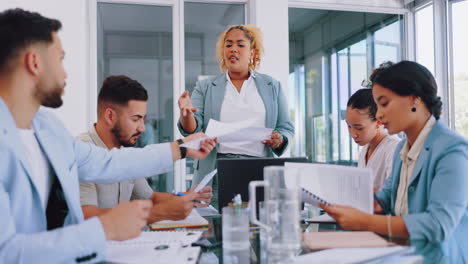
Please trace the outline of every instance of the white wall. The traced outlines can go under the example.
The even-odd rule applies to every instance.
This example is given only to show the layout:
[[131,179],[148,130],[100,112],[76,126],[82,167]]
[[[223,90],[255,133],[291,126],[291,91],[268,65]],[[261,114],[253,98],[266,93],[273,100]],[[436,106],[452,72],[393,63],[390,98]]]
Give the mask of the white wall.
[[88,90],[88,44],[87,19],[86,14],[87,12],[86,1],[82,0],[42,0],[38,1],[32,0],[1,0],[0,5],[1,11],[11,8],[19,7],[31,11],[36,11],[47,17],[59,19],[62,23],[63,27],[59,34],[66,54],[64,62],[64,65],[69,77],[66,81],[67,85],[65,89],[64,104],[61,108],[54,110],[58,117],[62,120],[69,131],[74,135],[86,131],[88,127],[87,120],[89,110],[87,106]]
[[264,45],[265,53],[259,68],[259,72],[267,74],[280,81],[284,90],[285,96],[288,96],[288,84],[289,62],[288,24],[288,1],[272,0],[251,0],[251,10],[249,10],[250,22],[251,23],[257,26],[262,30],[264,39],[263,41]]

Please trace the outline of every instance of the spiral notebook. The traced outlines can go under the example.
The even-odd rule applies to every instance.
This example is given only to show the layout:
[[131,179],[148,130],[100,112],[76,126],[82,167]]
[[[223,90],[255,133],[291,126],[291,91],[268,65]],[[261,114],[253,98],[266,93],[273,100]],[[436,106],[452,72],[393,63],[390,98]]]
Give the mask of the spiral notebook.
[[324,204],[328,206],[332,206],[330,205],[332,204],[304,188],[302,188],[301,194],[302,202],[314,205],[314,206],[319,207],[319,204]]
[[142,232],[140,236],[134,239],[123,241],[107,241],[107,254],[106,261],[114,263],[161,263],[159,264],[180,263],[195,264],[198,258],[200,251],[200,247],[191,247],[191,244],[197,241],[202,235],[201,231],[188,232],[184,231],[160,231],[156,232]]
[[158,230],[165,230],[178,228],[197,227],[205,227],[209,226],[209,222],[198,213],[197,210],[192,210],[192,211],[188,217],[183,220],[175,221],[169,220],[165,220],[157,222],[155,222],[149,225],[151,230],[155,231]]

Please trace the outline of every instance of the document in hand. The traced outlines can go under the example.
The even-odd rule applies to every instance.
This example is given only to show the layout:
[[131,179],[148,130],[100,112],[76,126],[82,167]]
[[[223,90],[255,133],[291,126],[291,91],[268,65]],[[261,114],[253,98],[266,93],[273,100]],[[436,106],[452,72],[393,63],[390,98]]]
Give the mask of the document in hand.
[[213,119],[210,119],[205,133],[207,137],[182,144],[181,146],[196,149],[200,149],[200,142],[207,138],[213,138],[217,137],[219,143],[232,142],[258,142],[269,139],[273,130],[274,129],[258,127],[253,126],[255,120],[251,119],[238,122],[228,123],[221,122]]
[[194,192],[198,192],[202,190],[208,183],[217,173],[217,169],[214,170],[206,175],[205,176],[194,191]]
[[373,193],[372,170],[365,168],[359,168],[347,166],[343,166],[323,164],[301,163],[285,163],[285,167],[299,168],[300,180],[301,187],[318,197],[330,203],[334,204],[351,206],[372,215],[373,211]]
[[165,230],[178,228],[191,227],[202,227],[209,226],[209,222],[198,213],[197,210],[192,210],[192,211],[188,217],[183,220],[175,221],[170,220],[166,220],[155,222],[149,225],[151,230]]

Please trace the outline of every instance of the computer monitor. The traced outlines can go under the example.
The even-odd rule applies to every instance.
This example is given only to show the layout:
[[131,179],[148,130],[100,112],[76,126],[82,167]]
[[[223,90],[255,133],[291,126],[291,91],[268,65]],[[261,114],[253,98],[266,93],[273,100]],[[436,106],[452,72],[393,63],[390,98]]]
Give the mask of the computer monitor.
[[[265,166],[284,166],[284,162],[307,162],[307,157],[296,157],[294,158],[240,158],[226,159],[222,158],[217,160],[218,180],[218,205],[220,210],[230,202],[236,194],[241,194],[242,200],[245,201],[249,201],[249,193],[248,188],[250,181],[259,181],[263,180],[263,170]],[[262,188],[257,189],[257,201],[264,201],[264,193]]]

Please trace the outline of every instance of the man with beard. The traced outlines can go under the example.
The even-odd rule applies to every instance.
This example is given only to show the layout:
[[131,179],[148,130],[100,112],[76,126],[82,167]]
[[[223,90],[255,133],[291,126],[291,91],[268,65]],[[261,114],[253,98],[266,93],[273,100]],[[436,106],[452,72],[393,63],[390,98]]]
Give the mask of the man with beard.
[[[185,157],[204,158],[215,146],[217,140],[203,140],[199,150],[181,148],[178,142],[151,145],[141,149],[125,148],[108,151],[74,139],[59,120],[49,111],[40,106],[56,108],[62,105],[66,74],[63,66],[64,52],[57,33],[61,27],[60,21],[43,17],[39,14],[17,9],[11,9],[0,13],[0,228],[0,263],[68,263],[97,262],[105,260],[106,240],[124,240],[137,237],[146,224],[152,205],[152,200],[137,200],[121,203],[104,214],[84,220],[79,201],[79,180],[103,183],[109,183],[151,176],[171,170],[174,161]],[[203,133],[196,136],[183,138],[182,143],[202,138]],[[195,199],[196,194],[192,192],[186,195]]]
[[[98,96],[98,120],[87,132],[80,135],[78,139],[106,149],[126,147],[133,147],[145,129],[144,121],[146,114],[148,95],[146,89],[137,81],[125,76],[109,76],[104,81]],[[80,196],[82,209],[85,219],[103,214],[123,201],[128,201],[138,199],[150,199],[154,202],[147,223],[163,220],[180,220],[185,218],[193,208],[193,203],[184,196],[180,197],[167,193],[153,192],[145,178],[108,184],[100,184],[85,182],[80,182]],[[206,186],[197,194],[196,199],[203,201],[208,204],[211,200],[211,186]]]

